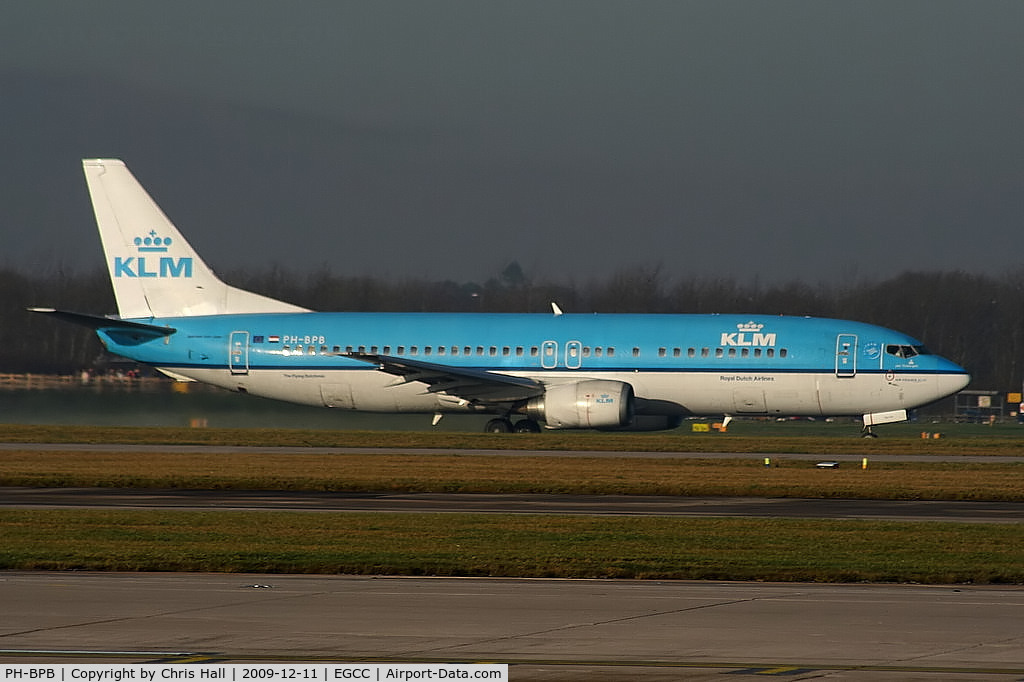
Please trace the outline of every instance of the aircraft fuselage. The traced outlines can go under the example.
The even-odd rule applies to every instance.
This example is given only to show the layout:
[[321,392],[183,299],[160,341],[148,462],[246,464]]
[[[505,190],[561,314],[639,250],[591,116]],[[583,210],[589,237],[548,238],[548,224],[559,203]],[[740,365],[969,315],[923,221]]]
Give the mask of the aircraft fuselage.
[[138,320],[147,324],[177,328],[175,335],[126,345],[100,332],[109,350],[176,374],[237,391],[304,404],[380,412],[436,412],[489,411],[480,404],[429,391],[419,382],[404,383],[349,354],[380,355],[463,369],[530,378],[548,385],[589,379],[604,379],[632,385],[640,412],[674,415],[717,414],[835,416],[913,408],[948,395],[967,384],[964,369],[923,349],[919,342],[898,332],[867,324],[832,319],[745,315],[603,315],[372,313],[280,313]]

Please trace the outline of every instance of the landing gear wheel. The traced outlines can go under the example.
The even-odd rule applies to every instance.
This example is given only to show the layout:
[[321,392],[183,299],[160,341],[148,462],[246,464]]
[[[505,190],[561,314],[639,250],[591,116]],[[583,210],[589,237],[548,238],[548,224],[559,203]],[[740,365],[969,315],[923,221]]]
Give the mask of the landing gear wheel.
[[497,418],[488,421],[483,432],[490,433],[510,433],[514,429],[509,419]]
[[522,419],[515,424],[513,428],[515,433],[540,433],[541,431],[540,425],[535,421],[531,419]]

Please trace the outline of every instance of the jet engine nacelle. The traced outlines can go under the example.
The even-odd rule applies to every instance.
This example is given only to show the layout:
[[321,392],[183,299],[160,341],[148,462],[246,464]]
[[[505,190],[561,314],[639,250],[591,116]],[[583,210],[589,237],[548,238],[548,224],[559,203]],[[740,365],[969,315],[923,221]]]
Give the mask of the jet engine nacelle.
[[527,414],[533,419],[545,421],[548,428],[555,429],[588,428],[613,428],[627,425],[633,417],[634,398],[632,385],[623,382],[608,380],[586,380],[574,383],[555,385],[548,388],[543,396],[531,399],[526,407]]

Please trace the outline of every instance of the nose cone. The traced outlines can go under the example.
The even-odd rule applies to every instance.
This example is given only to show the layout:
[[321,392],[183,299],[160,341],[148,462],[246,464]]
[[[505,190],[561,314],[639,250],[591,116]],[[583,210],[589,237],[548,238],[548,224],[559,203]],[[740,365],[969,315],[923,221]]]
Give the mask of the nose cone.
[[941,390],[941,394],[936,397],[938,398],[949,396],[962,390],[970,383],[971,377],[966,370],[955,363],[944,358],[937,358],[938,362],[936,375],[938,380],[936,383],[937,388]]
[[950,383],[948,394],[952,394],[961,391],[969,384],[971,379],[970,375],[965,372],[960,375],[951,375],[948,379]]

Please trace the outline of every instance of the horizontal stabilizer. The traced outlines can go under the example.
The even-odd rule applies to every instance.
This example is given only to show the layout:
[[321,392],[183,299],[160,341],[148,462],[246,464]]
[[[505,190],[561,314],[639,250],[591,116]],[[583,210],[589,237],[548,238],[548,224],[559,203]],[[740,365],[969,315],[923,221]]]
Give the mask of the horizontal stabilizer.
[[53,308],[28,308],[28,312],[46,314],[60,320],[87,327],[107,334],[112,337],[117,337],[121,343],[140,343],[158,338],[169,336],[177,332],[176,328],[153,325],[88,314],[57,310]]

